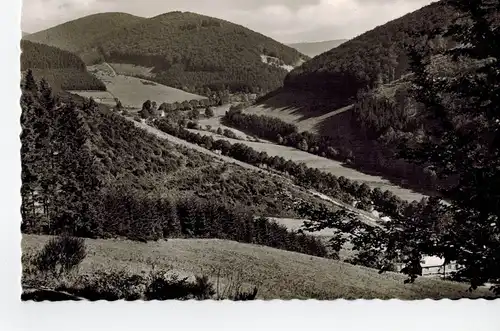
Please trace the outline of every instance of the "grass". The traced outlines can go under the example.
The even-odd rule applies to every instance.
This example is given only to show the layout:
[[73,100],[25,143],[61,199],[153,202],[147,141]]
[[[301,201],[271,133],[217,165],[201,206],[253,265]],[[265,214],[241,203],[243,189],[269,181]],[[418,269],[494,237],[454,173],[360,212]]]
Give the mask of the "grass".
[[[454,299],[490,295],[485,288],[471,293],[467,292],[468,285],[427,278],[418,278],[415,284],[403,284],[405,276],[393,273],[379,274],[377,270],[356,266],[333,260],[326,259],[254,245],[236,243],[231,241],[204,239],[173,239],[166,241],[150,242],[146,244],[115,239],[111,240],[94,240],[86,239],[87,255],[80,267],[80,272],[90,274],[100,270],[123,270],[138,274],[150,271],[152,262],[159,267],[169,268],[182,276],[190,276],[196,274],[208,274],[213,281],[220,274],[220,284],[228,283],[236,277],[245,288],[254,285],[259,288],[258,299],[335,299],[339,298],[350,299],[386,299],[395,298],[402,299],[449,298]],[[23,235],[22,244],[23,253],[38,250],[50,239],[46,236]]]
[[[107,64],[89,66],[89,71],[99,78],[103,81],[112,98],[118,98],[126,108],[141,109],[143,103],[147,100],[156,101],[159,106],[162,102],[170,103],[188,101],[195,99],[197,100],[206,99],[205,97],[185,92],[184,91],[156,83],[150,82],[146,80],[124,75],[117,74],[112,67]],[[100,94],[96,94],[88,91],[72,91],[82,96],[98,98]],[[108,103],[106,100],[104,103]]]

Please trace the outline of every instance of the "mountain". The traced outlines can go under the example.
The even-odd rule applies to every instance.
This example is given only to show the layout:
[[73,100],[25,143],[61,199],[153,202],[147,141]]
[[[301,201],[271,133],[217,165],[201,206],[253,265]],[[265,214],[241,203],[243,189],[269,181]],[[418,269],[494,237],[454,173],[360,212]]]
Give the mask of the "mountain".
[[85,63],[75,54],[47,45],[35,43],[25,40],[21,40],[21,71],[32,69],[36,79],[45,78],[54,89],[71,90],[106,90],[104,83],[92,75],[87,71]]
[[408,71],[408,62],[404,48],[406,41],[410,43],[418,40],[417,35],[421,34],[425,35],[437,28],[443,28],[449,25],[454,16],[452,9],[441,2],[437,2],[380,26],[340,45],[340,46],[318,56],[289,73],[284,84],[286,88],[297,90],[309,91],[319,94],[328,95],[330,106],[340,107],[351,103],[361,89],[371,88],[380,83],[386,83],[398,79]]
[[21,30],[22,37],[24,37],[28,35],[29,35],[29,33],[22,31]]
[[339,39],[337,40],[333,40],[317,42],[309,42],[293,43],[287,45],[294,48],[300,52],[312,58],[325,52],[335,48],[347,41],[347,39]]
[[223,20],[188,12],[172,12],[147,19],[132,17],[128,14],[110,13],[89,16],[28,36],[28,40],[52,44],[80,55],[88,63],[103,62],[129,64],[152,69],[148,78],[163,84],[199,93],[208,89],[219,90],[226,88],[236,91],[264,92],[280,87],[288,70],[300,64],[309,58],[297,51],[272,39],[241,26]]
[[105,35],[112,34],[114,30],[122,28],[129,25],[140,23],[144,18],[124,13],[116,13],[101,13],[88,16],[64,23],[45,30],[27,35],[23,39],[52,46],[78,54],[86,62],[91,62],[96,60],[93,56],[92,48],[96,46],[96,41],[102,39]]

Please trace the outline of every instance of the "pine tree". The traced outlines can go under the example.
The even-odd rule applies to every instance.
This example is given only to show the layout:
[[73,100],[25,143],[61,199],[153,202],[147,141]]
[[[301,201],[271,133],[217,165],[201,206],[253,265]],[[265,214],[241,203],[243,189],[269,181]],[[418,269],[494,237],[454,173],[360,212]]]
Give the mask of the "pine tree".
[[24,87],[23,85],[24,90],[34,92],[38,91],[37,90],[37,85],[33,75],[33,73],[31,69],[28,69],[25,76]]

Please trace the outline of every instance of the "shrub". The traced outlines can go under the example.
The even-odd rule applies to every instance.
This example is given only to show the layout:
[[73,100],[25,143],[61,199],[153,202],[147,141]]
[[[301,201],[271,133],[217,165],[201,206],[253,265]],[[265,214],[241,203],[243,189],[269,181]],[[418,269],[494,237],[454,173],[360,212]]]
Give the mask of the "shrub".
[[211,284],[206,276],[196,277],[195,282],[189,282],[187,277],[180,279],[178,275],[173,275],[165,278],[163,271],[151,272],[151,281],[145,291],[145,300],[164,300],[179,299],[183,300],[192,299],[204,300],[212,298],[215,293],[212,282]]
[[34,262],[35,267],[40,271],[46,273],[51,273],[54,275],[61,275],[69,272],[79,265],[86,256],[86,250],[83,238],[77,238],[66,236],[52,238],[35,257]]

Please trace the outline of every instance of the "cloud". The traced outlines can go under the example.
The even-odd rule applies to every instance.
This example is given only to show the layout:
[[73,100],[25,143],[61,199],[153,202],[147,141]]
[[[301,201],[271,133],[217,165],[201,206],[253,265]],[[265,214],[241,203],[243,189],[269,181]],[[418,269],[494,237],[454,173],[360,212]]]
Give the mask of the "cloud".
[[149,17],[175,10],[195,12],[228,20],[267,35],[283,42],[307,41],[350,38],[428,4],[432,0],[209,0],[63,0],[24,0],[23,6],[22,29],[29,32],[37,31],[83,16],[99,12],[116,11],[125,12],[140,16]]

